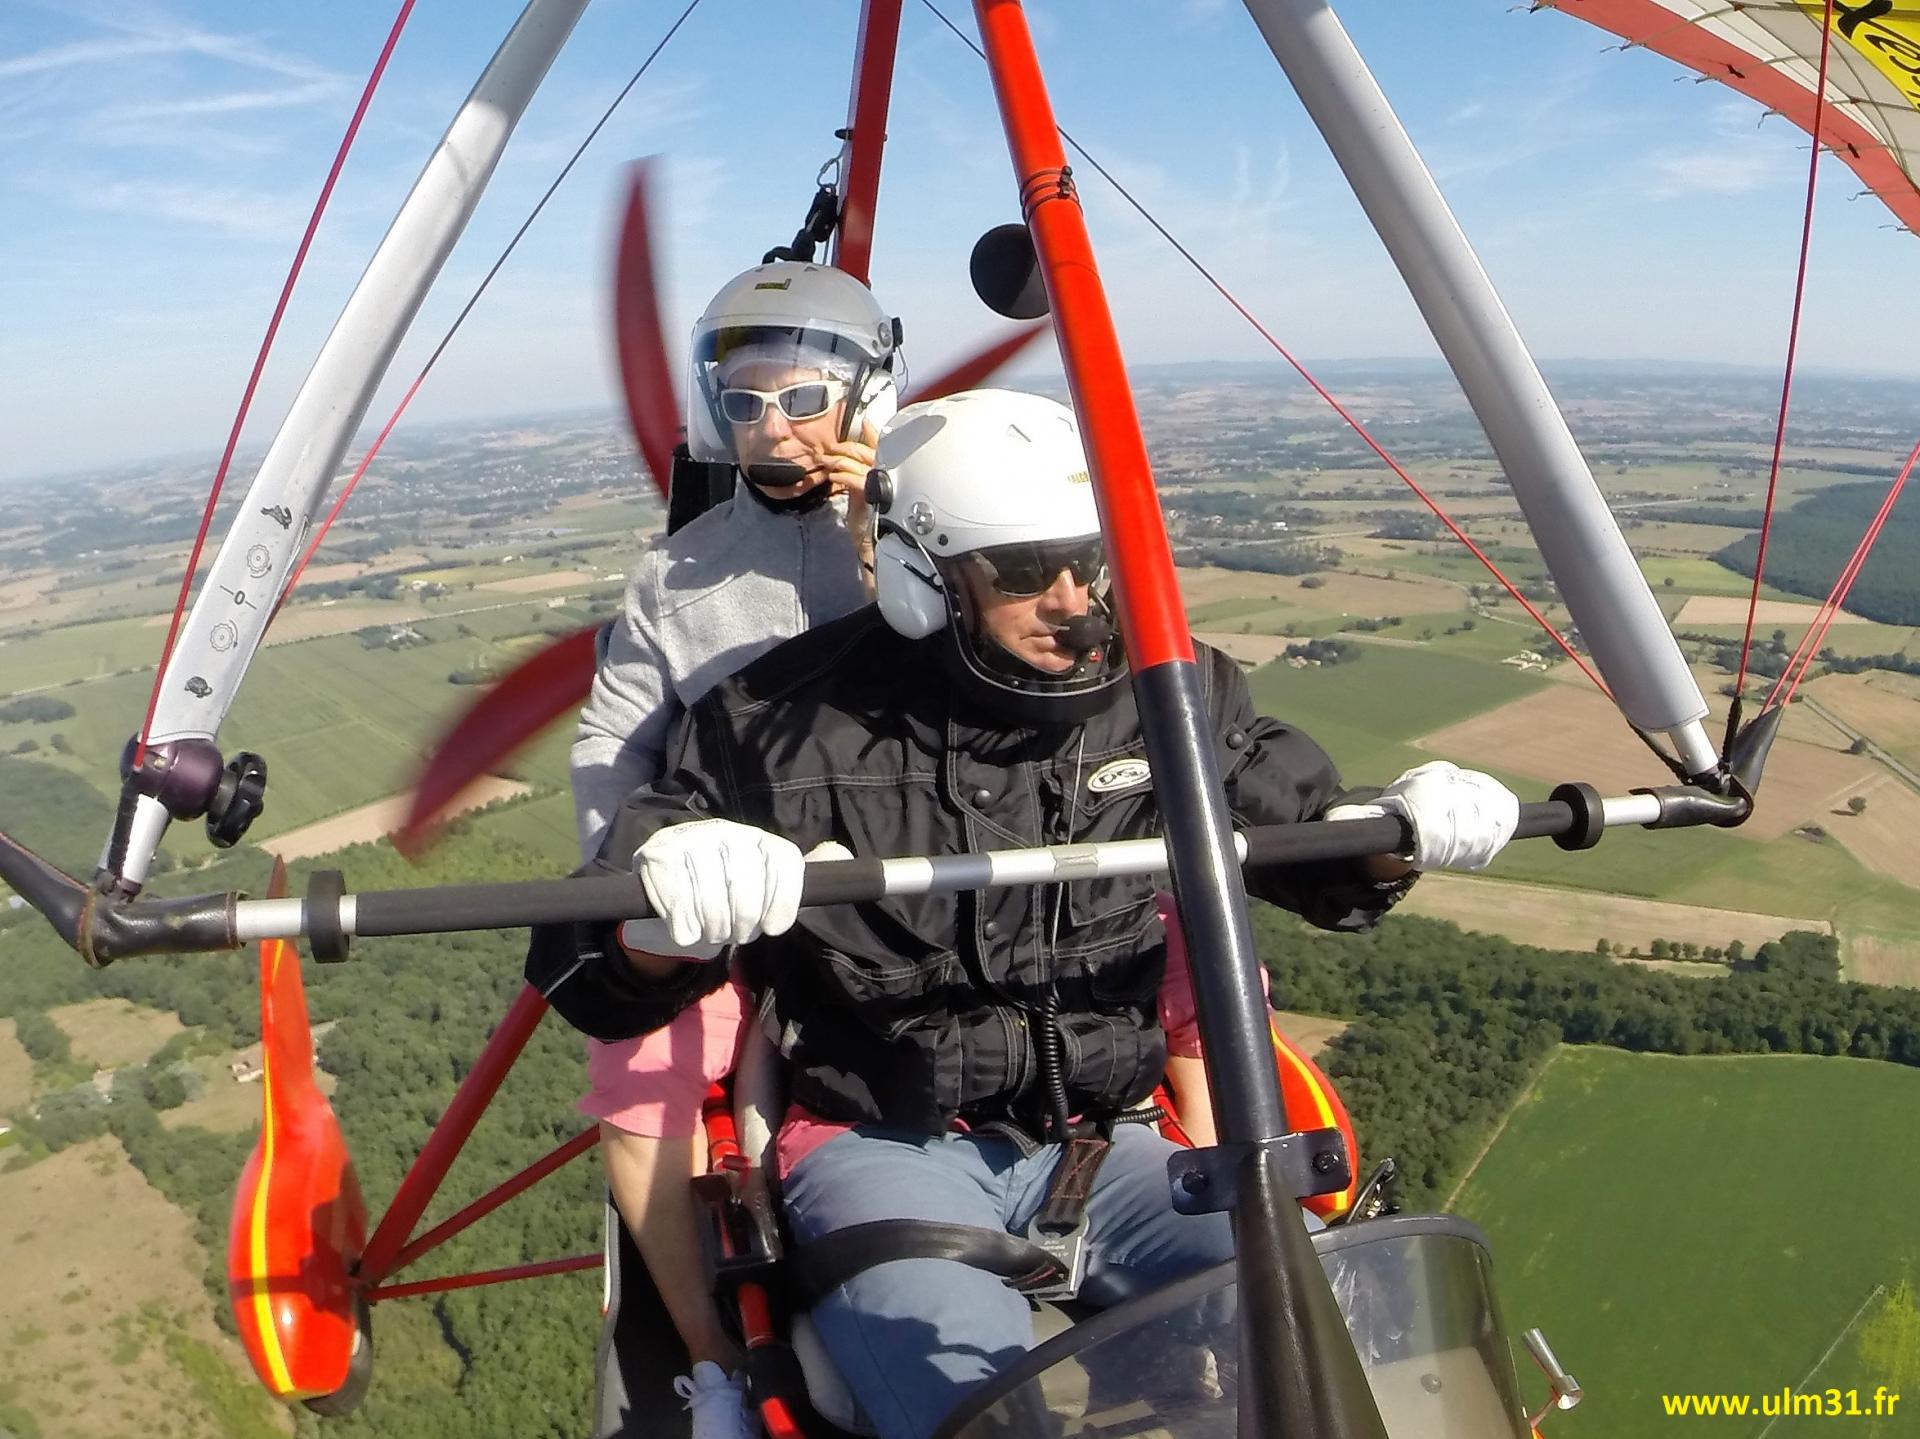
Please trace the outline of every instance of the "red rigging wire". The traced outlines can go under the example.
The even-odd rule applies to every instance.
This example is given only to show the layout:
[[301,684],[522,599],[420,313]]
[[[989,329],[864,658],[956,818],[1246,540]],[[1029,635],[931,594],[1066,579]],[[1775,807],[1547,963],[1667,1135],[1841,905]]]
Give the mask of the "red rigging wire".
[[1818,655],[1821,643],[1837,617],[1859,573],[1886,524],[1897,501],[1920,458],[1920,442],[1913,449],[1844,569],[1791,657],[1787,666],[1768,694],[1762,709],[1772,707],[1784,687],[1785,692],[1779,703],[1783,705],[1789,703]]
[[[1342,405],[1317,379],[1171,232],[1068,132],[1060,128],[1060,137],[1120,195],[1281,357],[1427,507],[1472,554],[1609,700],[1614,699],[1607,685],[1496,564],[1376,440],[1358,418]],[[984,59],[980,47],[929,0],[921,0],[925,7],[967,46]]]
[[364,117],[416,1],[403,0],[349,122],[315,204],[279,296],[249,376],[218,466],[185,570],[156,671],[133,762],[136,768],[142,763],[166,671],[186,609],[186,604],[223,486],[258,383],[294,287],[333,190]]
[[355,469],[281,592],[275,615],[296,586],[355,489],[428,376],[528,230],[606,124],[665,47],[697,7],[701,0],[691,0],[600,116],[524,220],[457,315],[395,407]]
[[1834,0],[1825,0],[1812,129],[1812,141],[1797,272],[1776,430],[1745,631],[1734,689],[1735,714],[1748,670],[1781,468],[1808,272],[1822,142],[1821,138],[1831,49]]

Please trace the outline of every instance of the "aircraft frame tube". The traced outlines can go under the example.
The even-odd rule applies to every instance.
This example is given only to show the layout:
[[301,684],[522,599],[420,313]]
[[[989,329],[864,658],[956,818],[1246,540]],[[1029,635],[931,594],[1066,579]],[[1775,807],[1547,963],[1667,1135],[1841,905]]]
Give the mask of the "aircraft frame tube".
[[1718,754],[1702,723],[1708,708],[1648,585],[1517,328],[1407,133],[1327,0],[1244,0],[1246,8],[1314,121],[1399,270],[1484,428],[1575,622],[1628,719],[1643,730],[1671,735],[1691,776],[1714,772]]
[[148,740],[156,744],[189,737],[214,738],[301,553],[324,495],[404,335],[481,197],[513,129],[587,4],[587,0],[530,0],[463,104],[392,222],[303,382],[209,570],[168,664]]
[[839,215],[830,252],[833,264],[862,282],[868,283],[875,217],[901,19],[904,0],[863,0],[845,136],[839,162]]

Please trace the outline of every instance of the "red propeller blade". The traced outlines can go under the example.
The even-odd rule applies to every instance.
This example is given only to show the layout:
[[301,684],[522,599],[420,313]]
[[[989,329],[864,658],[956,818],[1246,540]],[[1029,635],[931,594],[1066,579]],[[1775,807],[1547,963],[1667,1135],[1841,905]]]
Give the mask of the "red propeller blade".
[[672,471],[672,455],[681,426],[676,390],[676,379],[666,348],[656,286],[647,196],[653,161],[643,160],[632,166],[629,192],[616,263],[614,305],[618,357],[630,422],[641,455],[662,498],[667,497]]
[[430,753],[410,795],[407,816],[392,838],[404,854],[415,855],[431,840],[436,819],[472,781],[484,775],[557,718],[579,710],[590,692],[595,671],[597,626],[590,626],[560,639],[535,653],[498,680],[463,714]]
[[1039,320],[998,341],[915,389],[907,399],[908,403],[936,399],[977,386],[1030,345],[1039,335],[1050,328],[1050,321]]

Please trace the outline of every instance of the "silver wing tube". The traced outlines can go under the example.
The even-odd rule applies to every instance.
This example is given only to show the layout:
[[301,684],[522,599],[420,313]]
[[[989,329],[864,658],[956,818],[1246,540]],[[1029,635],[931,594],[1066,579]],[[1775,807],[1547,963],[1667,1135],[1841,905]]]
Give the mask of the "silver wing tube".
[[1629,721],[1647,731],[1671,736],[1690,775],[1714,771],[1718,753],[1703,724],[1708,707],[1650,590],[1532,357],[1468,241],[1384,94],[1326,0],[1245,0],[1245,5],[1321,133],[1393,259],[1489,437],[1576,625]]
[[[402,338],[472,214],[519,119],[584,10],[588,0],[530,0],[456,115],[391,224],[304,380],[206,575],[163,677],[149,737],[151,745],[214,739],[312,530],[316,514]],[[156,829],[150,813],[118,860],[118,877],[136,887],[142,882],[164,823]],[[151,812],[155,803],[143,795],[140,808]]]

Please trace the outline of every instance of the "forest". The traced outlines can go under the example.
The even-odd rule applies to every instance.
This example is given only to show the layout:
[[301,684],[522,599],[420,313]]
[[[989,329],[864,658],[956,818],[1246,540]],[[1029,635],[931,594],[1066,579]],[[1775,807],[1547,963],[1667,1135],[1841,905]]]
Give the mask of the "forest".
[[[1322,1058],[1355,1116],[1367,1164],[1392,1153],[1403,1163],[1402,1202],[1410,1209],[1437,1206],[1556,1043],[1599,1044],[1676,1054],[1799,1052],[1920,1063],[1920,993],[1841,982],[1832,938],[1798,933],[1765,947],[1720,979],[1680,978],[1586,954],[1539,950],[1418,917],[1389,916],[1376,932],[1356,937],[1309,931],[1289,916],[1257,906],[1255,934],[1280,1007],[1355,1018]],[[164,1070],[191,1046],[243,1044],[257,1035],[255,959],[248,954],[131,961],[91,974],[38,925],[13,923],[0,938],[0,1015],[12,1015],[43,1079],[76,1076],[48,1009],[108,993],[172,1012],[195,1028],[114,1085],[111,1105],[46,1102],[22,1124],[26,1157],[111,1129],[149,1181],[194,1217],[209,1254],[207,1302],[224,1321],[221,1267],[229,1196],[249,1139],[162,1127],[155,1111],[177,1101]],[[339,1080],[334,1103],[377,1213],[518,985],[523,936],[508,932],[361,942],[349,964],[307,967],[313,1020],[338,1022],[322,1044],[321,1064]],[[585,1429],[599,1282],[590,1275],[546,1279],[379,1306],[379,1371],[366,1409],[327,1431],[399,1439],[445,1439],[477,1433],[570,1436]],[[584,1127],[572,1106],[582,1086],[581,1042],[552,1020],[536,1036],[454,1170],[430,1223]],[[507,1206],[422,1265],[423,1273],[502,1265],[597,1249],[601,1216],[598,1166],[585,1160],[546,1182],[539,1196]],[[493,837],[467,832],[416,870],[385,847],[361,847],[330,858],[361,889],[465,882],[539,870],[533,856]],[[165,876],[158,889],[259,888],[264,858],[244,851],[209,870]]]
[[[1767,555],[1766,581],[1780,589],[1821,600],[1829,594],[1888,494],[1882,484],[1848,484],[1820,490],[1775,517]],[[1920,574],[1907,558],[1920,550],[1920,501],[1908,490],[1894,506],[1848,597],[1848,610],[1889,625],[1920,625]],[[1742,574],[1753,575],[1759,544],[1758,533],[1743,537],[1713,554],[1712,559]]]

